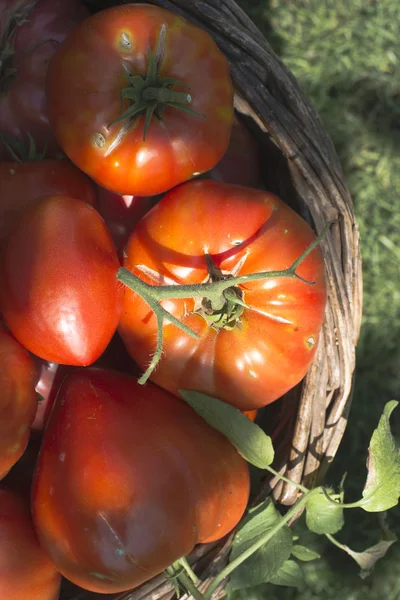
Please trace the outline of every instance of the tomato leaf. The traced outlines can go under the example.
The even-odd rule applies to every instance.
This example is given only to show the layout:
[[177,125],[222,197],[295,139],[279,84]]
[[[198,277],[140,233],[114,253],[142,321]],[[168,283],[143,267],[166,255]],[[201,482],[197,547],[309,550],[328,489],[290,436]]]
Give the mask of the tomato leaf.
[[363,498],[358,505],[368,512],[379,512],[387,510],[397,505],[400,494],[400,449],[391,432],[390,425],[390,415],[399,403],[393,400],[386,404],[377,428],[372,435],[369,448],[369,454],[367,462],[368,474],[365,486],[362,494]]
[[360,575],[362,579],[366,578],[371,572],[375,564],[380,558],[384,557],[391,546],[397,539],[393,533],[393,538],[389,540],[380,540],[378,543],[362,552],[355,552],[345,545],[341,546],[342,549],[354,559],[361,568]]
[[[228,591],[232,591],[255,586],[268,582],[279,573],[280,569],[290,556],[292,543],[292,535],[289,526],[285,523],[265,544],[236,568],[231,575],[228,585]],[[283,518],[276,509],[271,499],[269,498],[255,508],[250,509],[234,539],[230,556],[230,564],[244,553],[264,535],[278,525]]]
[[207,423],[227,437],[236,448],[241,456],[251,464],[261,469],[265,468],[273,462],[274,454],[271,438],[265,434],[263,430],[237,409],[221,401],[198,392],[182,390],[178,390],[181,396]]
[[[334,534],[342,528],[344,523],[343,508],[339,503],[336,507],[334,503],[330,502],[323,492],[322,488],[319,488],[317,493],[312,494],[306,505],[306,523],[308,528],[312,531],[318,534]],[[327,492],[333,500],[342,500],[342,494],[334,494],[332,490],[327,489]]]
[[298,544],[294,544],[292,548],[292,555],[297,559],[306,562],[318,559],[320,556],[318,553],[304,546]]
[[305,584],[304,574],[299,564],[293,560],[289,559],[285,561],[285,562],[276,574],[276,575],[271,578],[270,583],[281,586],[294,587],[303,588]]

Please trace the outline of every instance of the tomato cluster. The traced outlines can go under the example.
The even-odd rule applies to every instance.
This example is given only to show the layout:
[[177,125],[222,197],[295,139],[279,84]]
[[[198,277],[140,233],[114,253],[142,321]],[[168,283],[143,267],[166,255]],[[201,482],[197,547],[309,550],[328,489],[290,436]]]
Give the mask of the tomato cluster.
[[[208,33],[174,13],[146,4],[121,5],[89,16],[78,0],[0,0],[0,143],[0,480],[0,597],[8,598],[57,599],[61,576],[90,591],[112,593],[136,587],[190,552],[196,544],[218,540],[231,531],[243,516],[249,497],[248,465],[228,439],[208,425],[180,396],[180,390],[193,390],[230,403],[254,420],[256,410],[278,399],[303,379],[315,353],[325,309],[326,290],[323,257],[310,226],[276,196],[262,188],[257,144],[233,109],[233,90],[228,61]],[[35,440],[40,442],[39,456],[28,454]]]

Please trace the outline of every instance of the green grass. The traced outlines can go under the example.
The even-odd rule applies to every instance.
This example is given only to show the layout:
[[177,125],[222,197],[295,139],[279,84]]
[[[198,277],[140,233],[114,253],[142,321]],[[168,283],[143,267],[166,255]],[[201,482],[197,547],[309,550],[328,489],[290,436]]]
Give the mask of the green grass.
[[[364,467],[369,438],[379,419],[384,403],[393,398],[400,400],[400,51],[400,6],[397,0],[239,0],[239,4],[246,10],[290,69],[316,106],[336,146],[354,202],[362,238],[364,282],[364,311],[362,331],[358,349],[355,392],[349,425],[328,480],[336,484],[345,470],[349,472],[346,484],[347,497],[350,501],[360,495],[366,472]],[[400,600],[400,542],[394,545],[369,578],[361,580],[351,558],[320,540],[321,559],[306,566],[307,589],[303,592],[267,586],[246,596],[246,600],[314,600],[340,597],[344,600]],[[346,511],[346,528],[337,537],[357,551],[377,541],[379,529],[376,517],[357,511]],[[400,538],[400,509],[394,509],[389,516],[390,525]],[[392,419],[399,430],[400,408]]]

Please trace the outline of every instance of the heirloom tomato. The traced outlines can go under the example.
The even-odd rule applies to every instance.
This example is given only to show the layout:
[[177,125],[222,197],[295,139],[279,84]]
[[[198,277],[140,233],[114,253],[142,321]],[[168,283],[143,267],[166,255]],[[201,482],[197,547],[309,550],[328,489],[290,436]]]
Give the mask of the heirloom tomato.
[[4,253],[1,273],[0,309],[5,323],[16,338],[30,351],[42,359],[57,363],[83,366],[93,363],[104,351],[116,330],[121,309],[122,287],[115,277],[120,263],[113,242],[102,218],[92,206],[80,200],[65,196],[48,196],[36,201],[25,213],[10,235]]
[[[198,297],[161,300],[161,305],[200,336],[196,340],[180,330],[166,318],[163,324],[163,354],[151,377],[156,383],[176,394],[179,389],[195,390],[225,401],[243,410],[251,410],[266,405],[280,397],[304,377],[315,353],[326,304],[326,290],[323,255],[317,246],[298,267],[296,273],[312,285],[297,278],[280,275],[241,283],[231,288],[231,294],[246,306],[221,297],[223,304],[214,310],[209,301]],[[314,233],[304,220],[275,195],[267,192],[209,180],[184,183],[170,192],[137,224],[124,251],[124,267],[149,284],[194,284],[256,273],[288,269],[315,239]],[[156,349],[157,321],[151,309],[139,295],[126,288],[119,331],[129,352],[143,369]],[[210,258],[216,272],[211,274],[206,255]]]
[[45,553],[40,546],[33,527],[28,501],[13,490],[9,490],[2,485],[0,490],[0,597],[4,600],[58,600],[61,577]]
[[231,136],[227,150],[222,158],[219,162],[208,174],[210,178],[227,183],[231,183],[243,185],[256,188],[262,185],[259,150],[257,142],[240,118],[235,115],[233,121]]
[[60,571],[67,579],[88,590],[110,593],[130,589],[158,574],[179,558],[189,553],[196,544],[216,540],[228,533],[239,521],[247,504],[249,493],[249,474],[246,462],[224,436],[212,428],[185,403],[151,383],[141,387],[134,377],[102,369],[88,368],[76,370],[64,381],[56,399],[44,436],[33,482],[32,507],[35,526],[41,543]]
[[1,183],[0,206],[0,250],[12,226],[30,205],[39,197],[56,194],[65,195],[80,199],[90,204],[95,205],[95,194],[94,187],[89,178],[80,171],[68,160],[47,159],[41,161],[15,162],[0,162],[0,179]]
[[30,433],[30,428],[33,422],[37,407],[37,397],[35,391],[35,384],[37,377],[37,370],[34,360],[26,350],[0,325],[0,480],[4,477],[10,469],[22,455],[27,445]]
[[116,246],[117,250],[121,250],[126,243],[132,230],[136,224],[150,209],[157,201],[159,197],[149,197],[129,196],[117,194],[98,186],[97,191],[97,210],[103,218],[110,232]]
[[[22,140],[27,132],[33,135],[42,148],[47,143],[49,156],[54,156],[60,151],[50,127],[47,112],[45,94],[45,84],[49,60],[56,50],[59,44],[74,26],[88,16],[88,12],[80,0],[0,0],[0,131],[9,133]],[[0,148],[0,158],[7,158]]]
[[146,196],[164,192],[179,183],[211,169],[222,157],[228,146],[233,116],[233,90],[228,61],[208,33],[174,13],[149,4],[128,4],[113,7],[96,13],[75,28],[61,45],[50,64],[47,91],[51,122],[61,147],[74,163],[100,185],[119,194]]

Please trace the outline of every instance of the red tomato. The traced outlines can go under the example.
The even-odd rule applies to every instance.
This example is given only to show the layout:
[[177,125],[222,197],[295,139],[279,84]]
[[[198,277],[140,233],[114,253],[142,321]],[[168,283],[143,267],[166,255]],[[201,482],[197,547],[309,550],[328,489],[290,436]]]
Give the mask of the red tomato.
[[13,225],[36,199],[42,196],[57,194],[72,196],[93,205],[95,204],[95,195],[94,186],[87,176],[80,171],[71,163],[67,160],[48,160],[33,162],[6,162],[0,163],[0,178],[1,184],[0,207],[0,248],[3,244]]
[[[172,12],[146,4],[127,4],[113,7],[96,13],[73,30],[60,47],[50,64],[47,91],[51,121],[60,145],[73,162],[102,186],[120,194],[147,196],[164,192],[177,184],[212,168],[222,157],[228,145],[233,115],[233,91],[228,62],[209,34]],[[159,57],[157,73],[145,80],[149,65],[149,49]],[[134,117],[115,122],[129,108],[140,107],[144,109]],[[141,88],[137,101],[126,97],[121,110],[121,91],[127,88],[131,98]],[[154,111],[145,137],[145,110]],[[194,114],[175,108],[177,103],[200,114]],[[165,38],[164,52],[157,52],[158,44]]]
[[[243,410],[259,408],[277,399],[304,377],[314,355],[323,319],[326,299],[323,255],[318,247],[297,268],[298,275],[316,284],[311,286],[297,279],[278,277],[248,282],[237,287],[237,292],[251,309],[246,309],[224,328],[210,322],[213,315],[206,317],[200,299],[174,299],[162,301],[163,307],[201,336],[196,341],[167,320],[163,327],[164,340],[162,357],[151,377],[157,384],[175,393],[180,389],[195,390],[223,400]],[[199,284],[209,279],[205,252],[209,253],[215,266],[228,276],[287,269],[315,239],[315,235],[305,221],[273,194],[258,190],[206,180],[183,184],[166,195],[136,226],[125,249],[124,266],[142,279],[152,284]],[[146,367],[155,349],[157,326],[155,315],[139,296],[126,289],[119,331],[129,352],[142,368]],[[137,265],[147,268],[147,275]]]
[[25,349],[0,325],[0,478],[1,480],[22,455],[28,442],[31,425],[34,419],[37,406],[37,397],[35,391],[35,383],[37,376],[37,370],[33,359]]
[[97,208],[100,214],[104,219],[116,246],[117,250],[122,250],[126,243],[132,230],[136,224],[150,209],[158,201],[158,197],[150,197],[128,196],[120,195],[100,187],[97,188]]
[[32,432],[36,437],[40,436],[44,429],[50,414],[58,390],[63,380],[73,367],[70,367],[56,363],[37,359],[39,364],[39,378],[36,384],[35,390],[39,397],[38,405],[35,418],[32,424]]
[[65,380],[58,395],[45,432],[33,484],[32,506],[35,525],[41,543],[63,575],[81,587],[97,592],[119,592],[135,587],[159,573],[174,561],[190,552],[196,544],[221,538],[235,526],[245,510],[249,493],[249,475],[247,465],[227,439],[211,427],[186,404],[153,384],[140,387],[135,378],[111,371],[90,368],[77,370]]
[[[34,2],[30,0],[0,0],[0,38],[2,42],[0,53],[7,52],[5,56],[1,53],[0,86],[0,131],[9,133],[22,140],[27,132],[33,135],[41,149],[48,142],[48,156],[55,156],[60,150],[51,131],[47,114],[45,95],[45,84],[49,61],[60,43],[74,26],[85,18],[89,14],[80,0],[42,0]],[[0,149],[0,155],[2,159],[8,158]]]
[[28,505],[16,492],[0,487],[0,597],[4,600],[58,600],[61,577],[39,545],[33,526]]
[[257,142],[243,122],[235,115],[234,117],[232,131],[228,148],[221,161],[208,173],[209,177],[218,181],[243,185],[256,188],[262,186],[259,151]]
[[83,366],[93,363],[106,348],[116,329],[121,309],[122,287],[116,278],[119,261],[112,240],[103,220],[94,208],[87,203],[65,196],[49,196],[38,201],[26,212],[9,238],[4,254],[1,276],[0,309],[5,323],[16,338],[32,353],[50,362]]

